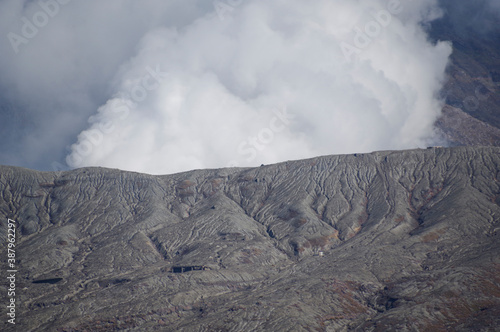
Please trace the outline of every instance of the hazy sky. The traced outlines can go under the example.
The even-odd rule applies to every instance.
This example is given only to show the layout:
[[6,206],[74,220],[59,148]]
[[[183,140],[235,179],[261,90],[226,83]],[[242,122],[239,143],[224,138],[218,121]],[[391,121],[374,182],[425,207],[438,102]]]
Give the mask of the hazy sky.
[[442,106],[437,96],[444,79],[444,72],[452,46],[445,41],[434,44],[428,42],[424,27],[443,13],[436,0],[382,0],[223,0],[219,1],[183,0],[106,0],[45,0],[39,1],[1,0],[0,5],[0,163],[49,170],[89,166],[103,166],[159,174],[206,167],[251,166],[320,155],[421,147],[436,143],[433,126]]

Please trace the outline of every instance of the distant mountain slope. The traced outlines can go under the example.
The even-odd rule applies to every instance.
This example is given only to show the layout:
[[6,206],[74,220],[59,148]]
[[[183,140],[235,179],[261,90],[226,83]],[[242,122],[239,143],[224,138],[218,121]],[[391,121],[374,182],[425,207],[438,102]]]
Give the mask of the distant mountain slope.
[[[99,168],[90,168],[58,173],[40,172],[14,167],[0,167],[0,194],[1,252],[6,253],[6,218],[17,220],[17,331],[324,331],[358,330],[363,331],[471,331],[489,331],[500,325],[500,147],[459,147],[321,157],[247,169],[200,170],[171,175],[156,176]],[[13,328],[3,318],[1,329],[9,332]],[[6,266],[6,255],[2,253],[2,266]],[[2,284],[1,292],[7,294],[7,288]]]
[[446,139],[449,145],[454,146],[460,145],[473,146],[489,145],[490,146],[500,146],[500,129],[490,125],[471,116],[459,108],[455,108],[451,106],[447,105],[443,108],[441,118],[437,121],[436,125],[439,130],[441,136]]
[[495,127],[495,136],[500,132],[500,29],[498,13],[492,13],[489,9],[486,1],[462,1],[458,7],[456,1],[448,0],[439,0],[446,12],[443,18],[432,22],[429,32],[431,39],[452,41],[453,49],[448,70],[448,78],[443,88],[442,92],[447,104],[441,120],[437,122],[437,128],[443,131],[452,144],[469,145],[489,145],[500,146],[500,140],[490,140],[491,136],[480,131],[470,131],[470,119],[455,111],[458,110],[464,112],[476,119],[471,126],[477,126],[477,122],[480,121],[489,126]]

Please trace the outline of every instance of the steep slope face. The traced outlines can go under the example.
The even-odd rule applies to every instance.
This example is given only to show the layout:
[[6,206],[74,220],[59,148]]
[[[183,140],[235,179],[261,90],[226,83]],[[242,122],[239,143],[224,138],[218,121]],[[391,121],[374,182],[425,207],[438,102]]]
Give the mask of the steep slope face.
[[447,104],[443,110],[442,118],[436,123],[436,127],[443,131],[443,135],[451,144],[466,145],[487,145],[500,146],[499,134],[500,122],[500,29],[498,23],[498,13],[493,12],[488,6],[488,1],[477,1],[461,2],[458,7],[456,1],[448,0],[439,0],[445,11],[444,17],[431,23],[431,27],[429,32],[431,39],[452,41],[453,51],[447,71],[448,77],[442,90],[443,97]]
[[441,136],[445,138],[448,143],[453,146],[458,146],[462,145],[471,146],[483,146],[485,145],[500,146],[500,129],[496,128],[469,115],[460,109],[447,105],[442,109],[442,115],[436,123],[436,125],[440,132]]
[[[17,221],[17,331],[111,331],[122,329],[145,331],[160,329],[167,331],[336,331],[349,329],[368,331],[458,330],[491,330],[500,325],[500,147],[471,148],[461,147],[322,157],[248,169],[202,170],[163,176],[154,176],[101,168],[90,168],[58,173],[48,173],[10,167],[0,167],[0,218],[2,234],[1,251],[6,254],[7,217]],[[2,330],[13,329],[4,319]],[[6,266],[6,255],[2,255],[2,266]]]

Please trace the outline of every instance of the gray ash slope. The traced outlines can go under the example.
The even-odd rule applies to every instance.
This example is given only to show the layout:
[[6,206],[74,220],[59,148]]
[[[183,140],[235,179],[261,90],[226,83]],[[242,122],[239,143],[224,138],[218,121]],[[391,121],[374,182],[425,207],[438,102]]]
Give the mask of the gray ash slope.
[[436,128],[449,145],[457,145],[500,146],[500,25],[498,24],[500,12],[493,10],[489,3],[494,1],[470,1],[438,0],[444,11],[443,17],[430,23],[429,30],[429,35],[432,41],[444,40],[452,42],[453,50],[447,70],[447,78],[441,92],[446,103],[441,116],[436,124]]
[[[348,330],[371,331],[493,331],[500,323],[500,147],[458,147],[322,157],[245,169],[199,170],[171,175],[155,176],[102,168],[88,168],[59,173],[41,172],[12,167],[0,167],[1,250],[5,253],[6,221],[11,217],[18,222],[17,252],[18,258],[17,331],[339,331]],[[173,273],[173,267],[198,268],[202,270]],[[1,329],[7,331],[12,328],[3,319]],[[0,293],[7,294],[3,284]]]

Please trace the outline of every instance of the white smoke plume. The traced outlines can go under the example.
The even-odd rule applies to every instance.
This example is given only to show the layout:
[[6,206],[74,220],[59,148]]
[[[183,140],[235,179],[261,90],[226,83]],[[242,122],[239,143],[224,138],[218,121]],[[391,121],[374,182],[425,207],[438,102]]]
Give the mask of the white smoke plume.
[[[110,31],[102,23],[103,34],[116,34],[117,44],[128,52],[127,58],[113,64],[114,78],[105,85],[109,98],[89,118],[89,126],[78,135],[65,160],[70,167],[103,166],[157,174],[163,174],[198,168],[234,166],[252,166],[320,155],[422,147],[436,142],[433,125],[443,106],[437,96],[442,84],[451,46],[448,42],[430,43],[422,26],[441,15],[437,1],[381,0],[323,0],[311,1],[221,0],[204,7],[193,1],[185,1],[191,15],[161,14],[177,7],[156,0],[153,5],[142,7],[140,15],[152,15],[149,24],[134,19],[136,2],[121,1],[122,21],[141,26],[133,33],[138,36],[132,52],[127,37],[118,32],[121,25],[114,24],[117,31]],[[89,7],[101,8],[103,2],[87,1]]]

